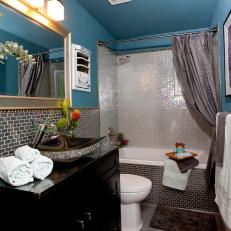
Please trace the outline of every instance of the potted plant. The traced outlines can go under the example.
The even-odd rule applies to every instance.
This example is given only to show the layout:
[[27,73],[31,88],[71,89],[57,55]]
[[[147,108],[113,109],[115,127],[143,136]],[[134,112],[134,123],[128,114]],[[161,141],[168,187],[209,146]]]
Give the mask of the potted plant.
[[59,119],[56,125],[58,132],[59,130],[61,131],[65,130],[65,131],[69,136],[74,137],[74,130],[79,126],[80,112],[78,109],[71,109],[70,106],[69,100],[66,99],[63,101],[62,108],[63,117]]

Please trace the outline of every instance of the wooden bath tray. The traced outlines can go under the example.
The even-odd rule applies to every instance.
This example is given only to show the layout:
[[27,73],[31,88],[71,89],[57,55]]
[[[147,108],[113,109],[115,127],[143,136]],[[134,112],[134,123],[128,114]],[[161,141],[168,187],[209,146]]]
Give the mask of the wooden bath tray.
[[177,160],[175,161],[179,161],[191,158],[198,156],[198,154],[191,152],[187,152],[193,154],[191,156],[179,157],[176,156],[176,152],[168,152],[170,153],[165,153],[166,155],[167,156],[172,159]]

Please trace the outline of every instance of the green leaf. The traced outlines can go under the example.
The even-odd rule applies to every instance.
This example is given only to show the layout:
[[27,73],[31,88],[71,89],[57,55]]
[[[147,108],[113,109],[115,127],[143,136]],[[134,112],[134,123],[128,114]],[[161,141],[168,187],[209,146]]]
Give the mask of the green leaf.
[[65,117],[69,117],[69,109],[70,105],[69,100],[66,99],[63,101],[62,110]]
[[59,119],[56,125],[57,129],[62,129],[66,128],[66,127],[68,123],[67,119],[66,118],[63,118]]
[[73,121],[73,127],[74,129],[78,127],[79,125],[79,121]]

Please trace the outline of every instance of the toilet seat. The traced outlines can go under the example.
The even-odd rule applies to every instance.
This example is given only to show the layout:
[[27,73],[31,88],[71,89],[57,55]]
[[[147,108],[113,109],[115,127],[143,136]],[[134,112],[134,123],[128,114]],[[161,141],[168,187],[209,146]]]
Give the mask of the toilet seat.
[[148,179],[144,177],[136,175],[126,174],[121,174],[120,177],[120,181],[121,193],[135,193],[142,192],[150,190],[152,186],[152,182]]

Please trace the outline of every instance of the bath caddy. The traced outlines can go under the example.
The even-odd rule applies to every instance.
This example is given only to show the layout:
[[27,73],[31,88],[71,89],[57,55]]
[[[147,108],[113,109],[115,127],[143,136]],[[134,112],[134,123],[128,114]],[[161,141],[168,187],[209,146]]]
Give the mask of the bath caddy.
[[179,161],[195,157],[199,154],[197,154],[192,152],[188,152],[186,153],[191,153],[191,156],[186,156],[178,157],[176,154],[176,152],[168,152],[170,153],[165,153],[166,155],[167,156],[172,159],[177,160],[175,161]]
[[59,136],[57,137],[49,140],[43,143],[38,145],[38,149],[40,150],[41,154],[50,158],[54,161],[57,162],[62,162],[67,163],[75,161],[92,152],[98,149],[102,146],[102,144],[106,142],[106,137],[94,138],[82,138],[63,136]]

